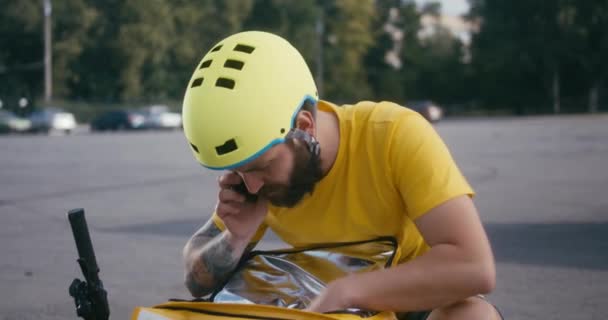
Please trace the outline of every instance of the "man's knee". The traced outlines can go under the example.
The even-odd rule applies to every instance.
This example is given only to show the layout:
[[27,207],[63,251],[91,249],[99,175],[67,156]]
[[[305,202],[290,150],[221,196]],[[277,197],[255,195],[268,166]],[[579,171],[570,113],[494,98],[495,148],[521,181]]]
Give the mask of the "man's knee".
[[438,308],[432,311],[427,320],[451,320],[468,319],[473,320],[477,319],[482,320],[498,320],[502,319],[494,306],[484,299],[480,297],[470,297],[462,301],[444,307]]

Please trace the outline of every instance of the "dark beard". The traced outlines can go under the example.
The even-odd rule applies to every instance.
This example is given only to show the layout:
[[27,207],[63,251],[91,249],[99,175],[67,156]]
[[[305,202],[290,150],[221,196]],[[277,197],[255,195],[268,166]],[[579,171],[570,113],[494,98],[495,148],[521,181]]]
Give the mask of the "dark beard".
[[276,187],[276,188],[269,186],[267,190],[262,190],[262,194],[267,193],[263,191],[277,190],[277,195],[268,196],[268,199],[271,204],[278,207],[294,208],[305,195],[312,192],[316,184],[322,177],[322,173],[319,156],[314,156],[308,149],[305,142],[301,140],[297,141],[290,139],[285,141],[294,154],[294,166],[287,186]]

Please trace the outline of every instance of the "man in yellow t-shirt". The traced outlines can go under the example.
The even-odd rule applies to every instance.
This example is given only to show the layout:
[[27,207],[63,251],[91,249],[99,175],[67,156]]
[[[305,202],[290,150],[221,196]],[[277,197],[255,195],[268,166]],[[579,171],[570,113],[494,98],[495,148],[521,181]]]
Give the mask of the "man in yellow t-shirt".
[[392,235],[399,242],[399,265],[390,269],[350,275],[332,282],[307,308],[312,311],[323,312],[353,308],[405,312],[407,319],[500,319],[498,312],[479,295],[491,291],[495,284],[495,266],[490,246],[471,198],[474,193],[456,165],[441,139],[427,121],[413,111],[389,102],[364,102],[340,107],[319,99],[312,76],[299,52],[282,38],[265,32],[243,32],[222,40],[205,55],[190,80],[183,104],[184,131],[196,159],[207,168],[227,171],[219,180],[218,203],[213,217],[193,235],[184,248],[187,287],[196,298],[208,294],[226,279],[244,253],[253,248],[269,227],[283,240],[294,246],[322,243],[358,241]]

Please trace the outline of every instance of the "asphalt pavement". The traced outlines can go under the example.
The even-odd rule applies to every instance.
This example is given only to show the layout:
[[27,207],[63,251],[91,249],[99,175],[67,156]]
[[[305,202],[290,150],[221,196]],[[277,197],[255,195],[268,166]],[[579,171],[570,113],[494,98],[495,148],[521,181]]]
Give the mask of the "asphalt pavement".
[[[182,282],[181,249],[188,238],[209,216],[215,204],[215,173],[204,169],[195,162],[181,132],[137,132],[90,134],[84,129],[73,135],[1,136],[0,144],[0,319],[76,319],[73,304],[67,290],[73,278],[81,275],[76,261],[76,250],[65,214],[72,208],[85,208],[103,280],[109,294],[113,319],[127,319],[135,305],[155,305],[171,298],[190,298]],[[459,165],[477,192],[476,203],[493,246],[497,262],[498,287],[488,298],[503,311],[507,319],[608,319],[608,200],[608,115],[583,116],[447,120],[435,126],[450,148]],[[268,248],[282,246],[277,238],[269,234],[263,245]]]

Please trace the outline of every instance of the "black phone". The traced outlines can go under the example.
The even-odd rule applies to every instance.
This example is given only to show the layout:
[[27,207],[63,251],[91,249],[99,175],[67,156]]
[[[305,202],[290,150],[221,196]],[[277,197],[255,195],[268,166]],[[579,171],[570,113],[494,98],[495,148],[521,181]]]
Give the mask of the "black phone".
[[241,183],[232,187],[232,191],[233,190],[245,196],[247,202],[257,202],[258,196],[249,192],[243,180]]

